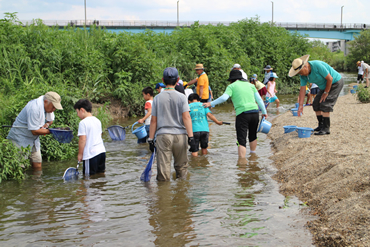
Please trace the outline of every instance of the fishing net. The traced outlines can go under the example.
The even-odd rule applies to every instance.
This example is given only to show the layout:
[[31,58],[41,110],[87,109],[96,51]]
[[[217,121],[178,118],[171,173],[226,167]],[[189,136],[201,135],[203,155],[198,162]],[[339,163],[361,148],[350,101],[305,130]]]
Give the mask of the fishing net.
[[156,151],[154,148],[154,152],[153,152],[149,161],[145,169],[141,175],[140,180],[145,182],[149,182],[151,178],[152,172],[152,167],[155,157],[155,151]]
[[78,169],[74,168],[75,167],[71,167],[67,169],[66,170],[64,173],[63,178],[65,180],[70,180],[77,179],[79,174]]
[[49,128],[50,133],[51,133],[56,140],[61,143],[69,143],[72,141],[73,137],[73,131],[68,128],[63,128],[65,129],[59,128]]
[[121,141],[125,140],[125,137],[126,133],[125,128],[122,127],[118,125],[114,125],[107,128],[107,129],[110,136],[113,141]]

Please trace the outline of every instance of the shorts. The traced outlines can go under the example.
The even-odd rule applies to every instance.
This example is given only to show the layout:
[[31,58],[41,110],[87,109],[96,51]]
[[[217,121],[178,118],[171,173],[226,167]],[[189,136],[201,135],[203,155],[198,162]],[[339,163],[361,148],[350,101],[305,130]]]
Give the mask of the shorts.
[[193,132],[195,142],[196,146],[196,150],[193,151],[195,152],[199,151],[199,143],[202,149],[206,149],[208,148],[209,132],[203,131],[200,132]]
[[267,100],[270,104],[271,103],[275,102],[278,98],[276,95],[272,97],[266,97],[266,102]]
[[200,102],[203,103],[207,103],[208,101],[208,99],[201,99]]
[[364,75],[358,74],[357,81],[362,81],[363,80],[362,76]]
[[327,97],[325,101],[320,103],[321,97],[324,91],[325,90],[320,90],[315,98],[313,102],[313,109],[316,113],[316,111],[329,112],[333,112],[333,108],[336,102],[343,87],[344,83],[342,78],[337,82],[333,84],[332,85]]
[[315,95],[318,94],[319,90],[319,89],[317,86],[316,88],[312,88],[311,90],[311,94]]
[[259,91],[258,89],[258,93],[259,93],[261,97],[267,94],[267,89],[268,88],[265,87],[261,88]]
[[97,155],[92,158],[87,160],[83,160],[83,171],[84,175],[93,175],[97,173],[104,173],[105,171],[105,164],[106,158],[106,154],[105,152]]
[[[37,151],[35,146],[33,145],[31,149],[31,155],[30,153],[29,157],[25,157],[26,159],[29,158],[32,163],[42,163],[42,159],[41,150],[39,150]],[[18,148],[22,147],[21,146],[17,144],[15,140],[10,139],[14,145]]]
[[257,139],[257,130],[259,122],[259,114],[258,112],[256,113],[242,113],[237,116],[235,126],[236,128],[238,145],[240,145],[246,147],[246,138],[248,134],[249,143]]

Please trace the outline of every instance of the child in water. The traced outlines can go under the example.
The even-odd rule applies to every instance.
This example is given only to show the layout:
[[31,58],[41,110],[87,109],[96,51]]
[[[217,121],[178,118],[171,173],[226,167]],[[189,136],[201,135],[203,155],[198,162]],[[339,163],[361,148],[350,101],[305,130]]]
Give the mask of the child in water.
[[202,103],[200,102],[200,98],[198,94],[194,93],[189,95],[188,100],[189,102],[190,114],[192,121],[192,127],[196,148],[195,150],[191,150],[192,152],[192,156],[198,156],[199,146],[199,142],[202,150],[202,154],[207,154],[208,143],[209,135],[209,127],[207,117],[214,121],[217,125],[222,125],[223,123],[222,121],[218,121],[208,108],[204,108]]
[[142,91],[143,97],[146,102],[144,107],[145,109],[145,116],[137,121],[141,124],[145,123],[145,127],[147,134],[147,136],[143,138],[138,140],[138,143],[146,143],[147,138],[149,137],[149,133],[151,118],[152,109],[153,97],[153,89],[150,87],[145,87]]
[[277,93],[276,86],[276,84],[275,79],[279,77],[275,74],[277,73],[272,73],[271,77],[270,77],[268,82],[267,85],[267,89],[266,100],[270,103],[276,102],[276,106],[278,109],[280,102],[278,98],[275,94]]

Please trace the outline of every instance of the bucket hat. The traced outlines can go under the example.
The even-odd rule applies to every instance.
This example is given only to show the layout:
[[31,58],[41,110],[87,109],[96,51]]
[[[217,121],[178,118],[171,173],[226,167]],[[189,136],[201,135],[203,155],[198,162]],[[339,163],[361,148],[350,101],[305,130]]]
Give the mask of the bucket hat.
[[63,108],[61,104],[61,98],[59,94],[55,92],[47,92],[44,97],[47,100],[51,102],[56,109],[60,110],[64,109]]
[[288,75],[291,77],[292,77],[299,73],[299,72],[304,66],[307,62],[309,58],[310,55],[305,55],[301,57],[296,59],[292,62],[292,66],[290,70]]
[[241,71],[237,70],[232,70],[229,75],[229,79],[228,77],[227,81],[235,80],[239,80],[243,79],[243,77]]
[[196,64],[196,67],[193,69],[198,70],[203,69],[204,70],[203,64]]
[[263,69],[266,70],[273,70],[273,68],[269,65],[268,65]]

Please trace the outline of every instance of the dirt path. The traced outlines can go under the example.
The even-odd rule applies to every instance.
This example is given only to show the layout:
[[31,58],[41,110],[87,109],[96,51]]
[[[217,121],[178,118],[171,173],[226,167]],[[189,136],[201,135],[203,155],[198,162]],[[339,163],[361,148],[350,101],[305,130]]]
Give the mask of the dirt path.
[[331,117],[331,134],[324,136],[312,136],[308,138],[299,138],[296,132],[284,134],[283,126],[290,125],[295,125],[299,127],[317,127],[317,120],[311,106],[304,107],[304,116],[295,118],[289,111],[274,120],[269,136],[272,142],[275,153],[272,157],[278,170],[274,178],[281,183],[281,192],[285,195],[297,195],[301,201],[306,202],[314,214],[319,216],[318,220],[312,221],[307,224],[313,235],[315,246],[370,246],[370,238],[369,234],[370,224],[370,122],[370,104],[363,104],[356,101],[354,95],[347,95],[339,98]]

